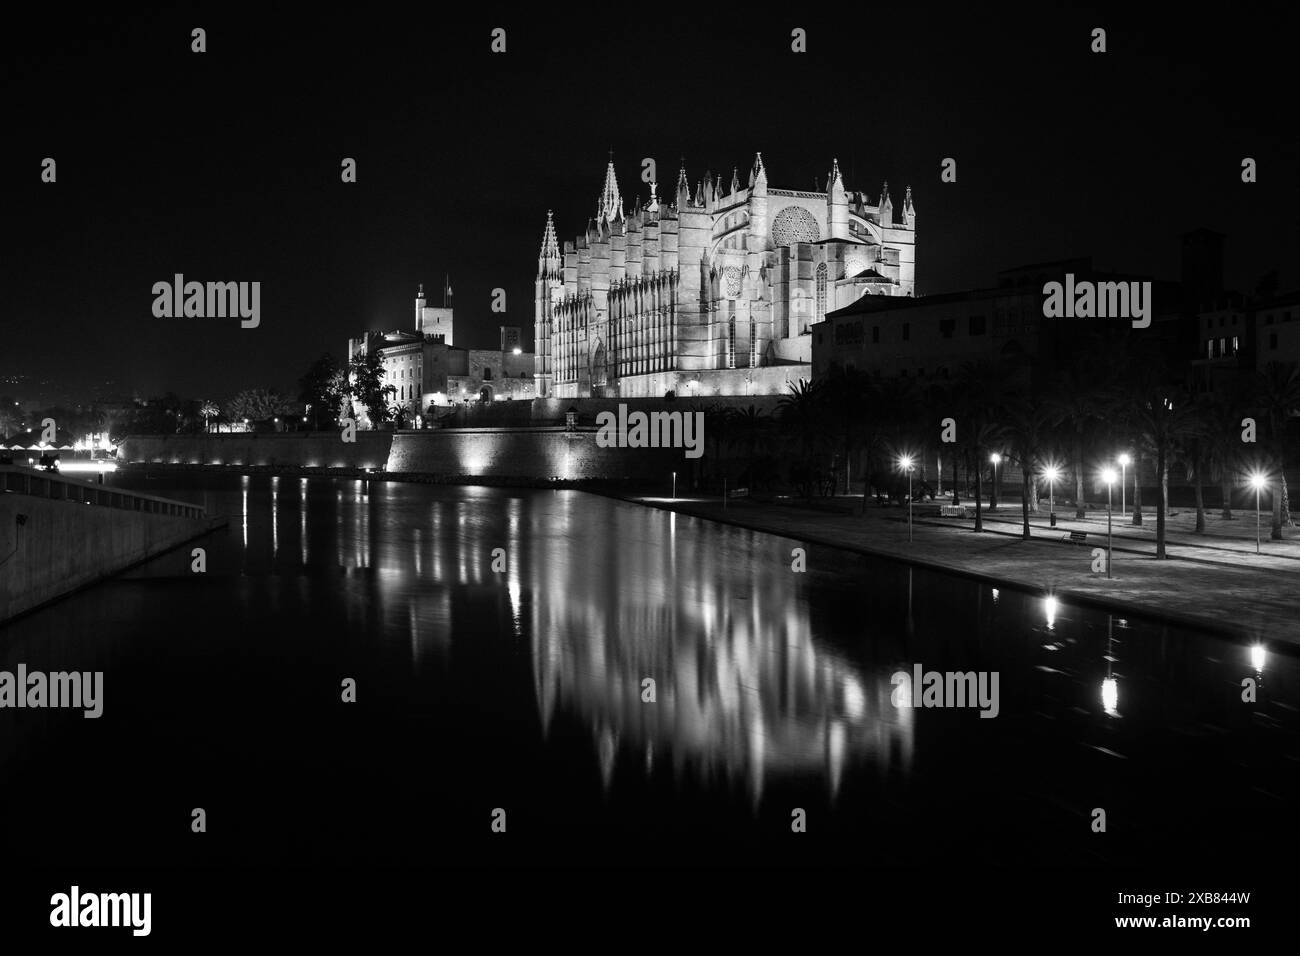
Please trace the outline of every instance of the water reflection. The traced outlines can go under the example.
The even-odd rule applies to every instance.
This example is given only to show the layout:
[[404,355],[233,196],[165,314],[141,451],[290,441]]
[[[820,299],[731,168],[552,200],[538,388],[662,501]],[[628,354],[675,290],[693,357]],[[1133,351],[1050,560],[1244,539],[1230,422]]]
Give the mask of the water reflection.
[[[124,732],[155,742],[157,709],[182,712],[201,754],[237,738],[239,760],[259,763],[271,787],[309,804],[337,771],[340,734],[361,733],[355,715],[333,726],[339,675],[359,674],[369,726],[350,761],[377,755],[346,803],[374,819],[390,817],[393,794],[519,803],[568,841],[577,827],[599,835],[650,818],[685,829],[711,807],[754,828],[793,805],[857,834],[856,850],[879,855],[888,841],[1002,854],[1019,861],[1068,846],[1080,812],[1107,800],[1124,805],[1126,825],[1161,849],[1203,853],[1201,809],[1208,803],[1245,807],[1227,855],[1271,821],[1269,801],[1300,799],[1296,657],[1284,647],[1238,644],[1140,619],[1115,618],[1059,599],[822,549],[810,549],[807,574],[790,571],[791,541],[569,491],[506,491],[301,479],[294,523],[287,480],[256,476],[174,495],[211,500],[211,511],[233,516],[227,533],[213,538],[204,582],[167,562],[82,595],[11,629],[9,658],[38,662],[37,648],[58,643],[93,634],[95,652],[123,660],[109,687],[140,673],[140,692],[109,699],[150,702]],[[1002,697],[998,719],[982,720],[974,710],[893,708],[891,675],[919,664],[929,671],[999,671]],[[285,709],[278,724],[256,708],[235,737],[223,702],[249,651]],[[1074,850],[1087,863],[1099,853],[1142,856],[1141,841],[1093,842]],[[1240,682],[1268,668],[1270,693],[1243,705]],[[195,757],[190,783],[208,780],[209,764]],[[30,723],[9,745],[30,752]],[[982,833],[996,834],[996,847],[971,844]],[[232,759],[222,769],[233,782],[242,779]],[[655,701],[642,700],[646,679],[654,681]],[[272,726],[294,727],[291,737],[267,733]]]

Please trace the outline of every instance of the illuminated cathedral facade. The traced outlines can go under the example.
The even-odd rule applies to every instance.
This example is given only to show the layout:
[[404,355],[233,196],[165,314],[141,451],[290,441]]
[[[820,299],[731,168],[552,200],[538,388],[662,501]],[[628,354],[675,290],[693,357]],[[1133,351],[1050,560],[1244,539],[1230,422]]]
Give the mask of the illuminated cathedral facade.
[[916,215],[909,186],[897,222],[887,183],[876,202],[846,189],[837,161],[833,161],[822,192],[771,188],[760,152],[743,187],[735,169],[729,184],[707,173],[691,192],[684,164],[671,202],[659,199],[656,183],[626,211],[611,158],[595,214],[577,240],[558,243],[553,215],[548,211],[535,284],[535,384],[538,397],[641,397],[770,394],[811,375],[811,325],[863,295],[913,295],[915,279]]

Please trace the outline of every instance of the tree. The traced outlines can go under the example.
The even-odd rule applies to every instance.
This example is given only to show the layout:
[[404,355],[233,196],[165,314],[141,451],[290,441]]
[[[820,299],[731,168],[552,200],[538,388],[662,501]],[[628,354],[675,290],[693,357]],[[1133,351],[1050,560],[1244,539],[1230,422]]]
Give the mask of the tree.
[[1127,418],[1144,443],[1154,452],[1160,486],[1160,498],[1157,510],[1156,541],[1156,558],[1166,558],[1166,530],[1168,506],[1168,473],[1170,464],[1180,452],[1183,442],[1194,433],[1197,425],[1195,411],[1188,392],[1167,380],[1162,363],[1153,355],[1147,362],[1135,367],[1133,376],[1124,389],[1127,395]]
[[1086,518],[1084,478],[1084,450],[1091,427],[1102,414],[1102,399],[1095,379],[1082,361],[1065,371],[1056,379],[1056,385],[1048,402],[1051,413],[1051,423],[1058,426],[1065,425],[1070,429],[1070,458],[1075,480],[1076,519]]
[[1052,419],[1052,412],[1042,404],[1027,396],[1019,397],[1008,406],[1006,434],[1011,443],[1011,456],[1021,469],[1022,538],[1028,541],[1031,537],[1029,519],[1031,490],[1034,486],[1034,473],[1038,466]]
[[210,430],[210,423],[211,419],[218,417],[221,413],[219,405],[214,401],[208,399],[202,401],[199,408],[199,414],[203,416],[204,420],[204,427],[205,431]]
[[788,385],[789,392],[782,396],[778,403],[778,414],[783,425],[794,433],[799,459],[791,465],[791,478],[809,500],[816,485],[826,441],[826,426],[823,406],[821,386],[802,379],[796,384]]
[[385,374],[381,355],[378,350],[372,350],[352,360],[348,367],[349,394],[355,403],[365,408],[372,427],[389,420],[389,400],[397,391],[395,385],[383,385]]
[[291,414],[294,410],[292,403],[275,389],[245,389],[235,395],[227,405],[227,416],[234,421],[246,420],[252,423],[260,423]]
[[1005,435],[1005,430],[998,420],[1002,410],[1004,394],[1005,367],[999,363],[982,361],[964,364],[958,377],[958,438],[974,460],[976,514],[974,532],[983,532],[982,489],[982,463],[987,449],[1000,443]]
[[300,392],[299,398],[309,410],[313,428],[319,430],[323,424],[331,425],[336,421],[346,380],[331,353],[325,353],[313,363],[299,380]]

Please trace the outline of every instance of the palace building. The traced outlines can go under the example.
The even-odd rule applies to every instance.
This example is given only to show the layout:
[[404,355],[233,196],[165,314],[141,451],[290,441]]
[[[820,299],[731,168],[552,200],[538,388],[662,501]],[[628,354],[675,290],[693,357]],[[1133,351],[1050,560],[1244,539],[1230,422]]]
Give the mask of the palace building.
[[743,187],[734,169],[729,184],[708,172],[691,191],[684,164],[671,202],[660,203],[656,183],[626,211],[611,158],[594,217],[576,240],[559,245],[552,213],[548,212],[535,283],[535,392],[538,397],[641,397],[772,394],[811,374],[811,326],[864,295],[912,296],[915,288],[915,211],[909,186],[898,223],[886,183],[877,201],[846,189],[837,161],[832,162],[823,192],[772,188],[760,152]]

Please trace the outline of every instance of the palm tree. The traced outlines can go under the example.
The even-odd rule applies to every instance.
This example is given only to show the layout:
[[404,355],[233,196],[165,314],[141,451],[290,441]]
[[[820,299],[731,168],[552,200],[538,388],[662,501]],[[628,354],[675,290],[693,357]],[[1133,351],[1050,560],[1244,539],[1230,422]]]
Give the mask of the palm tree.
[[1287,419],[1300,408],[1300,367],[1294,362],[1269,362],[1256,376],[1254,382],[1254,401],[1269,424],[1270,450],[1277,482],[1273,495],[1273,511],[1271,539],[1282,540],[1282,527],[1294,528],[1289,509],[1289,501],[1285,475],[1285,435]]
[[983,532],[982,483],[981,476],[985,450],[1001,442],[1006,432],[997,419],[1002,407],[1005,377],[1001,365],[986,361],[965,364],[960,371],[958,379],[958,437],[967,436],[962,443],[974,458],[976,514],[974,532]]
[[836,433],[836,438],[844,459],[844,484],[845,494],[851,493],[851,463],[855,451],[862,446],[867,425],[866,419],[873,397],[873,382],[870,377],[855,368],[843,369],[835,365],[826,381],[824,393],[826,410]]
[[771,420],[767,414],[751,405],[745,408],[733,410],[729,430],[731,443],[740,450],[743,463],[742,480],[752,486],[756,485],[755,478],[757,473],[756,462],[766,452],[771,436]]
[[209,400],[203,400],[199,409],[199,413],[203,416],[204,420],[205,432],[210,430],[210,419],[217,417],[220,413],[220,409],[216,402]]
[[[800,459],[791,469],[791,475],[814,475],[819,471],[820,455],[826,438],[821,385],[802,379],[796,384],[788,385],[789,392],[782,396],[778,403],[778,414],[782,423],[794,433]],[[814,481],[803,482],[806,496],[810,500]]]
[[1159,362],[1154,359],[1137,370],[1136,376],[1125,390],[1129,394],[1128,417],[1140,437],[1155,454],[1158,477],[1160,481],[1160,498],[1157,510],[1156,541],[1156,558],[1166,558],[1166,529],[1168,505],[1168,472],[1170,463],[1180,451],[1183,443],[1195,430],[1197,424],[1193,405],[1187,392],[1166,382]]
[[1031,489],[1034,484],[1034,471],[1038,464],[1053,415],[1050,409],[1028,397],[1023,397],[1008,407],[1006,434],[1010,440],[1012,449],[1011,456],[1017,463],[1021,471],[1022,529],[1022,538],[1026,540],[1032,538],[1029,521]]
[[1075,480],[1076,519],[1086,518],[1084,479],[1084,449],[1091,427],[1102,415],[1103,400],[1095,378],[1079,364],[1062,372],[1047,403],[1051,413],[1051,424],[1056,426],[1067,425],[1070,430],[1070,458]]
[[1227,391],[1215,390],[1205,405],[1205,431],[1202,439],[1207,474],[1219,482],[1222,499],[1221,519],[1226,520],[1235,520],[1231,510],[1231,498],[1235,477],[1241,471],[1242,457],[1242,445],[1240,434],[1241,409],[1245,406],[1245,400]]

